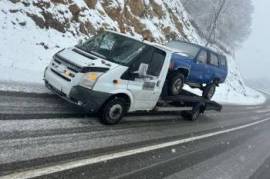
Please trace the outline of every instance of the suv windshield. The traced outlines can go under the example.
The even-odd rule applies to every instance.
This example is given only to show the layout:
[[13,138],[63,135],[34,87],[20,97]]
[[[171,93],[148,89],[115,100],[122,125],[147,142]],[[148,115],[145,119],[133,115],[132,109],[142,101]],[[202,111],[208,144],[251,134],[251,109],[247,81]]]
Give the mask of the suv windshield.
[[179,50],[179,52],[186,54],[187,56],[191,58],[195,58],[197,55],[200,49],[200,48],[192,44],[187,43],[178,41],[172,41],[167,44],[168,47],[173,48]]
[[128,66],[133,59],[144,49],[146,45],[140,42],[130,38],[124,36],[109,32],[105,32],[100,34],[93,37],[84,43],[82,44],[77,45],[76,47],[89,53],[91,53],[95,55],[105,59],[109,61],[123,65]]

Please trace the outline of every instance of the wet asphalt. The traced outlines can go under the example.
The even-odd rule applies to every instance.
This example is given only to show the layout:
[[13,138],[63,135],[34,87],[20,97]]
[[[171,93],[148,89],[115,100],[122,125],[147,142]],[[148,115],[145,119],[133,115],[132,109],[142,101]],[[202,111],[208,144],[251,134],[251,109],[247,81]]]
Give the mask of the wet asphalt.
[[[71,161],[99,156],[138,148],[215,132],[243,125],[270,118],[270,102],[257,106],[224,106],[223,112],[207,112],[197,121],[192,122],[184,119],[178,114],[147,114],[131,115],[127,117],[119,124],[115,126],[103,126],[94,115],[87,114],[53,95],[41,94],[6,93],[1,91],[0,99],[0,176],[47,166],[52,166]],[[254,126],[228,133],[196,141],[143,153],[120,158],[42,176],[39,178],[269,178],[270,152],[270,122],[265,122]]]

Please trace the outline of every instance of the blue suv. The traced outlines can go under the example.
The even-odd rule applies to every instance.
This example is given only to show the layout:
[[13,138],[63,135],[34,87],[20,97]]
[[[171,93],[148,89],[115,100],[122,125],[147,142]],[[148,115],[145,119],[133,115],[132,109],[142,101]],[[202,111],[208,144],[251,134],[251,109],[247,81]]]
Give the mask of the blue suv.
[[215,92],[216,88],[219,84],[224,82],[228,74],[227,61],[225,56],[217,53],[207,48],[194,44],[186,42],[178,41],[171,41],[166,45],[176,51],[172,56],[170,69],[168,77],[168,93],[171,95],[179,95],[183,87],[184,83],[188,85],[193,88],[200,88],[203,92],[203,97],[210,99],[212,98]]

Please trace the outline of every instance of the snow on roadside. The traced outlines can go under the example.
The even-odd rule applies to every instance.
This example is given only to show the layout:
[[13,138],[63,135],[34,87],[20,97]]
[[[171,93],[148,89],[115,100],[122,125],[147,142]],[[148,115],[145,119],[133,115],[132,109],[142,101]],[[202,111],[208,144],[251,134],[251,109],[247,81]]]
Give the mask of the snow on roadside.
[[234,92],[227,92],[226,94],[226,90],[223,89],[227,87],[224,85],[219,87],[213,99],[223,104],[229,104],[248,105],[258,105],[263,103],[266,101],[266,97],[264,95],[257,91],[248,87],[246,87],[246,91],[245,94],[242,94]]
[[20,92],[27,93],[35,93],[39,94],[43,93],[53,93],[47,89],[44,84],[38,83],[23,82],[13,81],[0,81],[0,91]]
[[[0,48],[0,62],[1,60],[0,71],[2,72],[1,77],[1,81],[15,81],[35,83],[41,83],[43,77],[42,73],[43,73],[45,67],[51,59],[53,54],[58,51],[65,46],[70,44],[74,44],[76,40],[73,36],[69,35],[65,35],[53,29],[43,30],[36,26],[33,21],[29,18],[25,18],[24,14],[14,16],[9,14],[9,6],[2,2],[0,5],[2,11],[0,11],[0,20],[1,24],[0,29],[0,41],[1,39]],[[27,24],[23,26],[18,23],[23,23]],[[9,5],[12,7],[12,4]]]

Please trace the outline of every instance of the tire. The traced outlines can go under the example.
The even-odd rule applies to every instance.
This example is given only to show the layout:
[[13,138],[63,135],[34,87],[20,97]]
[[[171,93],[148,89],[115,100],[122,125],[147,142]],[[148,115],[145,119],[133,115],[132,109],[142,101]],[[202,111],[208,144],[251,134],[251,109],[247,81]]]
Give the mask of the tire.
[[201,113],[200,109],[195,109],[197,110],[193,110],[190,115],[190,119],[191,121],[195,121],[199,118]]
[[174,75],[173,73],[169,79],[168,86],[168,94],[172,96],[175,96],[180,94],[184,85],[185,77],[183,74],[179,73],[174,73]]
[[107,125],[113,125],[119,123],[120,121],[126,113],[128,108],[127,107],[127,103],[125,99],[120,97],[115,97],[106,102],[106,103],[100,111],[100,122]]
[[188,120],[193,121],[199,120],[197,119],[199,118],[201,113],[200,110],[195,110],[197,111],[184,111],[181,113],[182,117],[183,117]]
[[208,85],[204,88],[203,93],[203,97],[209,100],[212,99],[213,95],[214,96],[216,89],[216,85],[217,84],[213,83]]

